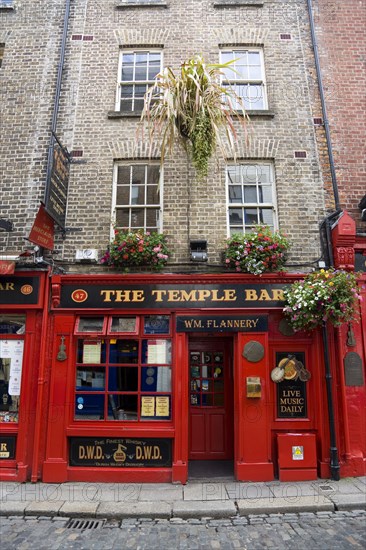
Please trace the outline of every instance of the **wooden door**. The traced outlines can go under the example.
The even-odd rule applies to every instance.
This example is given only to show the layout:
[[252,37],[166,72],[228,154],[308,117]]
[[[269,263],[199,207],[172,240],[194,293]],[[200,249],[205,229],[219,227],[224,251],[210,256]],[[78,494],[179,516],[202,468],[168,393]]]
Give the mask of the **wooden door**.
[[190,440],[189,459],[204,460],[225,460],[233,458],[233,395],[231,341],[218,339],[213,341],[191,340],[189,351],[189,384]]

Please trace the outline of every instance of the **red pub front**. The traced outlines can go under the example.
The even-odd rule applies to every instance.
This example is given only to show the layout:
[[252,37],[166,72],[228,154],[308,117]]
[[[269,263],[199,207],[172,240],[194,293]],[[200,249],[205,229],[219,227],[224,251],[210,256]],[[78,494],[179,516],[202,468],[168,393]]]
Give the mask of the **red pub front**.
[[[321,333],[293,333],[283,317],[283,288],[295,280],[295,275],[271,274],[260,277],[234,274],[196,275],[130,275],[56,276],[52,277],[52,290],[49,412],[44,425],[46,436],[45,460],[42,466],[42,479],[47,482],[82,481],[119,482],[187,482],[191,465],[201,461],[227,461],[236,479],[248,481],[316,479],[329,476],[329,434]],[[336,398],[337,433],[344,429],[342,403]],[[332,331],[330,336],[332,365],[337,362]],[[336,367],[332,366],[334,391],[339,381]]]

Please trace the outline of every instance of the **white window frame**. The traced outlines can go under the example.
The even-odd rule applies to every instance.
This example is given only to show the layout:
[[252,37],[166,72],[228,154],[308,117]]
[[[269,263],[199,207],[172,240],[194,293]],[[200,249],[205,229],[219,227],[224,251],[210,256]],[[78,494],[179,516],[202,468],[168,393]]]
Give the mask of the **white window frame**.
[[[117,191],[118,187],[117,183],[118,179],[118,168],[121,166],[155,166],[160,167],[159,161],[126,161],[115,162],[113,172],[113,183],[112,206],[112,215],[111,236],[112,240],[114,236],[114,229],[116,228],[117,210],[125,208],[132,210],[135,208],[144,210],[144,226],[143,230],[146,231],[146,211],[149,209],[154,209],[158,211],[158,220],[156,229],[158,233],[161,233],[163,229],[162,225],[163,215],[163,177],[162,168],[160,168],[160,176],[159,181],[157,184],[157,188],[159,192],[159,204],[150,205],[146,203],[142,204],[137,204],[135,205],[130,202],[129,204],[117,204]],[[129,225],[128,229],[137,231],[139,228],[131,227],[131,212],[129,218]],[[132,179],[130,182],[130,188],[132,185]],[[145,181],[145,189],[146,187],[146,179]]]
[[237,92],[237,94],[243,99],[246,110],[268,110],[268,103],[265,72],[264,57],[264,52],[262,47],[239,47],[235,48],[231,47],[232,48],[222,48],[220,51],[220,63],[224,62],[223,55],[225,52],[229,52],[233,53],[233,59],[238,60],[243,58],[239,54],[246,55],[251,52],[259,53],[260,59],[261,75],[261,79],[245,78],[240,78],[240,75],[235,72],[236,61],[231,66],[234,70],[228,69],[228,74],[221,77],[221,84],[228,83],[235,89],[236,86],[258,86],[262,89],[263,106],[259,108],[255,101],[249,101],[249,105],[246,104],[248,100],[244,98],[244,96]]
[[[124,49],[124,48],[120,50],[118,68],[116,98],[115,112],[116,111],[126,114],[141,113],[142,109],[134,109],[123,111],[121,109],[121,92],[123,86],[146,85],[146,91],[149,87],[153,85],[154,80],[141,80],[122,81],[122,74],[123,56],[127,54],[137,56],[135,55],[141,53],[156,54],[160,54],[160,67],[158,73],[161,72],[163,64],[163,50],[160,48],[142,48]],[[132,93],[132,103],[134,106],[135,97]],[[136,67],[135,62],[133,67]]]
[[[251,230],[253,224],[245,224],[244,209],[249,208],[257,209],[257,224],[264,224],[258,218],[258,214],[259,210],[271,210],[273,215],[273,229],[278,230],[277,207],[276,198],[275,171],[274,162],[268,161],[252,160],[254,161],[246,161],[228,164],[225,169],[226,200],[227,202],[227,236],[231,237],[230,220],[230,211],[234,208],[242,209],[243,213],[242,222],[242,227],[234,228],[233,233],[244,233]],[[245,202],[243,192],[242,197],[243,201],[239,203],[230,202],[229,187],[230,188],[228,167],[237,167],[252,166],[265,166],[270,168],[270,181],[272,192],[272,202]],[[244,186],[242,177],[239,185]],[[256,178],[256,189],[258,184],[258,178]]]

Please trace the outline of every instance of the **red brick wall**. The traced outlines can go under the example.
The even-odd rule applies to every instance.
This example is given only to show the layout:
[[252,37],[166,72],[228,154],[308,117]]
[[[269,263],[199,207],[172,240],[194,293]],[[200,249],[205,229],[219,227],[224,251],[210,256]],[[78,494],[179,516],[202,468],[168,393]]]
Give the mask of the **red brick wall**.
[[[365,232],[365,224],[361,222],[358,204],[366,192],[366,32],[366,0],[313,0],[313,10],[326,100],[341,207],[346,209],[356,221],[358,230]],[[324,164],[326,183],[329,187],[328,170]],[[325,161],[325,156],[320,154],[321,159]]]

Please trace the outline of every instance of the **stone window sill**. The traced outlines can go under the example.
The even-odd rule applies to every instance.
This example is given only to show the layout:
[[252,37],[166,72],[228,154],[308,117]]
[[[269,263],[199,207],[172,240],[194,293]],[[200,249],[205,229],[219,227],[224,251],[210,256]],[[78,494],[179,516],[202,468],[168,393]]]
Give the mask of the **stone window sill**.
[[263,7],[264,3],[264,0],[223,0],[221,1],[215,1],[213,5],[216,8],[237,7],[242,6],[248,6]]
[[273,110],[246,110],[246,114],[251,118],[253,117],[257,117],[274,118],[275,115]]
[[121,1],[116,5],[116,9],[138,8],[155,7],[160,7],[167,8],[168,4],[164,1],[154,0],[153,1],[145,0],[140,2],[136,0],[132,0],[130,1]]
[[107,115],[109,119],[129,118],[140,118],[142,112],[140,111],[123,112],[119,111],[108,111]]

